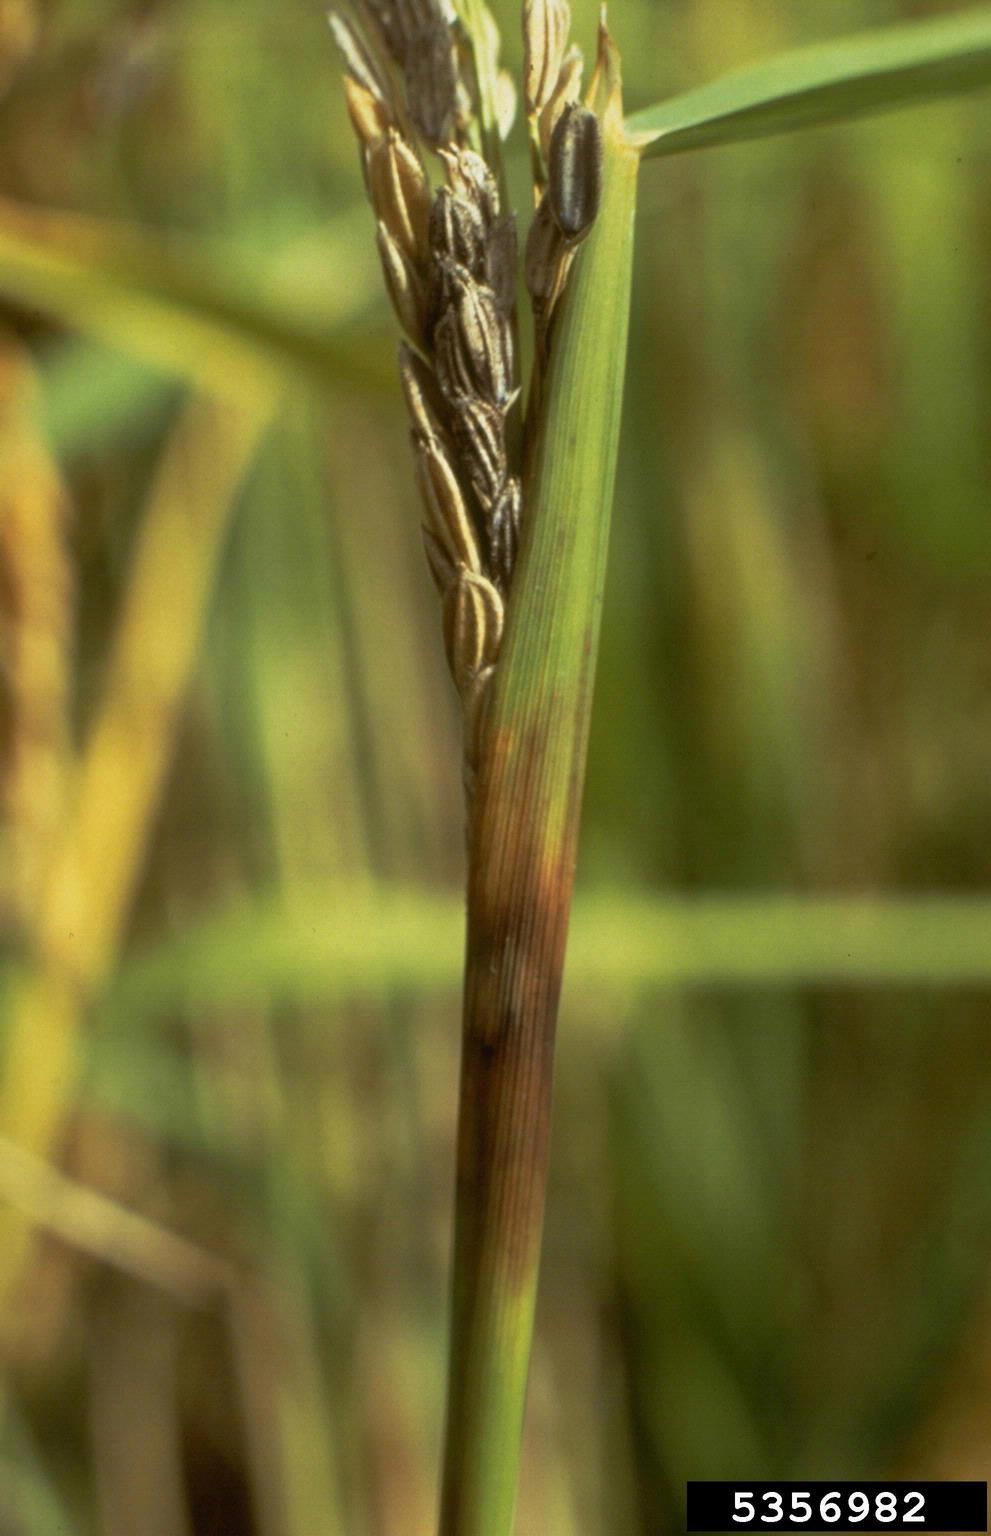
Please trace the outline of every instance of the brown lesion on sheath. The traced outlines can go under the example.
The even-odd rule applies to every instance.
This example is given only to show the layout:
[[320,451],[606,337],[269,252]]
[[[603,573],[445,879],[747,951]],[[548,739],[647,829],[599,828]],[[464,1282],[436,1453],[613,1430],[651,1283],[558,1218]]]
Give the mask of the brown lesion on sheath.
[[[544,805],[521,803],[511,815],[491,814],[508,801],[498,782],[487,785],[473,847],[469,889],[469,927],[458,1166],[459,1185],[466,1198],[458,1204],[469,1229],[461,1233],[469,1250],[476,1250],[472,1234],[485,1234],[485,1242],[500,1245],[511,1288],[528,1285],[538,1254],[549,1148],[555,1026],[563,972],[574,867],[577,816],[566,816],[564,834],[549,841]],[[539,727],[513,749],[531,763],[539,762],[547,734]],[[494,1195],[512,1184],[512,1197],[503,1207],[507,1219],[498,1235],[490,1229]],[[511,743],[495,738],[488,743],[498,779]]]

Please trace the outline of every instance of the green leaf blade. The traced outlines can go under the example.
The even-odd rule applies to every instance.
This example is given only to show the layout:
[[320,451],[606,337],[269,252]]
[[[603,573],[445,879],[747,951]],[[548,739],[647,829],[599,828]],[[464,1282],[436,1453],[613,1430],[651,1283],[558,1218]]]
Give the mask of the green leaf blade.
[[926,23],[891,28],[783,54],[629,116],[625,127],[644,157],[668,155],[693,149],[736,143],[803,128],[844,121],[991,85],[991,6]]

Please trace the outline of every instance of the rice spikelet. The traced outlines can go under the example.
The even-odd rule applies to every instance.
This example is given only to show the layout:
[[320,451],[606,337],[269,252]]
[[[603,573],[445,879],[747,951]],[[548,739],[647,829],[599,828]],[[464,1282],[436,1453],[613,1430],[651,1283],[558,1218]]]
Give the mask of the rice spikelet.
[[[424,541],[430,570],[442,599],[445,650],[465,716],[466,783],[473,779],[487,688],[496,668],[524,510],[521,471],[526,445],[514,413],[521,392],[515,335],[518,250],[515,219],[502,202],[498,136],[508,132],[515,108],[515,87],[499,66],[499,32],[485,4],[477,7],[481,35],[469,38],[448,0],[354,0],[350,16],[331,15],[331,26],[344,63],[348,111],[357,136],[388,295],[405,338],[398,358],[424,515]],[[538,195],[549,181],[527,244],[524,271],[533,302],[538,341],[532,400],[538,400],[553,313],[566,281],[572,253],[594,214],[594,117],[577,106],[582,55],[568,46],[569,0],[525,0],[523,97],[538,155]],[[431,192],[423,157],[426,150],[436,153],[444,170],[441,185]]]

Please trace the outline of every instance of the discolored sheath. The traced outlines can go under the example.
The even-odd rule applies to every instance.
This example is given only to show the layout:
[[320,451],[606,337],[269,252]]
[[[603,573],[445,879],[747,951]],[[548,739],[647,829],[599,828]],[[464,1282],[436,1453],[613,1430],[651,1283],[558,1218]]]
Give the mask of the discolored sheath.
[[638,156],[623,133],[618,79],[607,42],[602,42],[599,109],[604,115],[602,210],[576,260],[560,312],[549,364],[540,439],[524,492],[528,513],[506,616],[506,630],[487,705],[469,852],[468,926],[458,1158],[452,1336],[440,1536],[511,1536],[541,1240],[548,1155],[554,1037],[573,881],[625,365]]

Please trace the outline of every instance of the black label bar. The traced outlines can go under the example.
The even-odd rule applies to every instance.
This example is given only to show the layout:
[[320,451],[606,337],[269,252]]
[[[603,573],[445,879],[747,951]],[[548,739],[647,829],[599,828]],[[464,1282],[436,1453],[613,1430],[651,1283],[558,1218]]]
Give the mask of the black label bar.
[[988,1486],[986,1482],[791,1482],[771,1483],[741,1480],[734,1482],[688,1482],[686,1532],[722,1533],[740,1531],[792,1533],[867,1532],[978,1532],[988,1532]]

